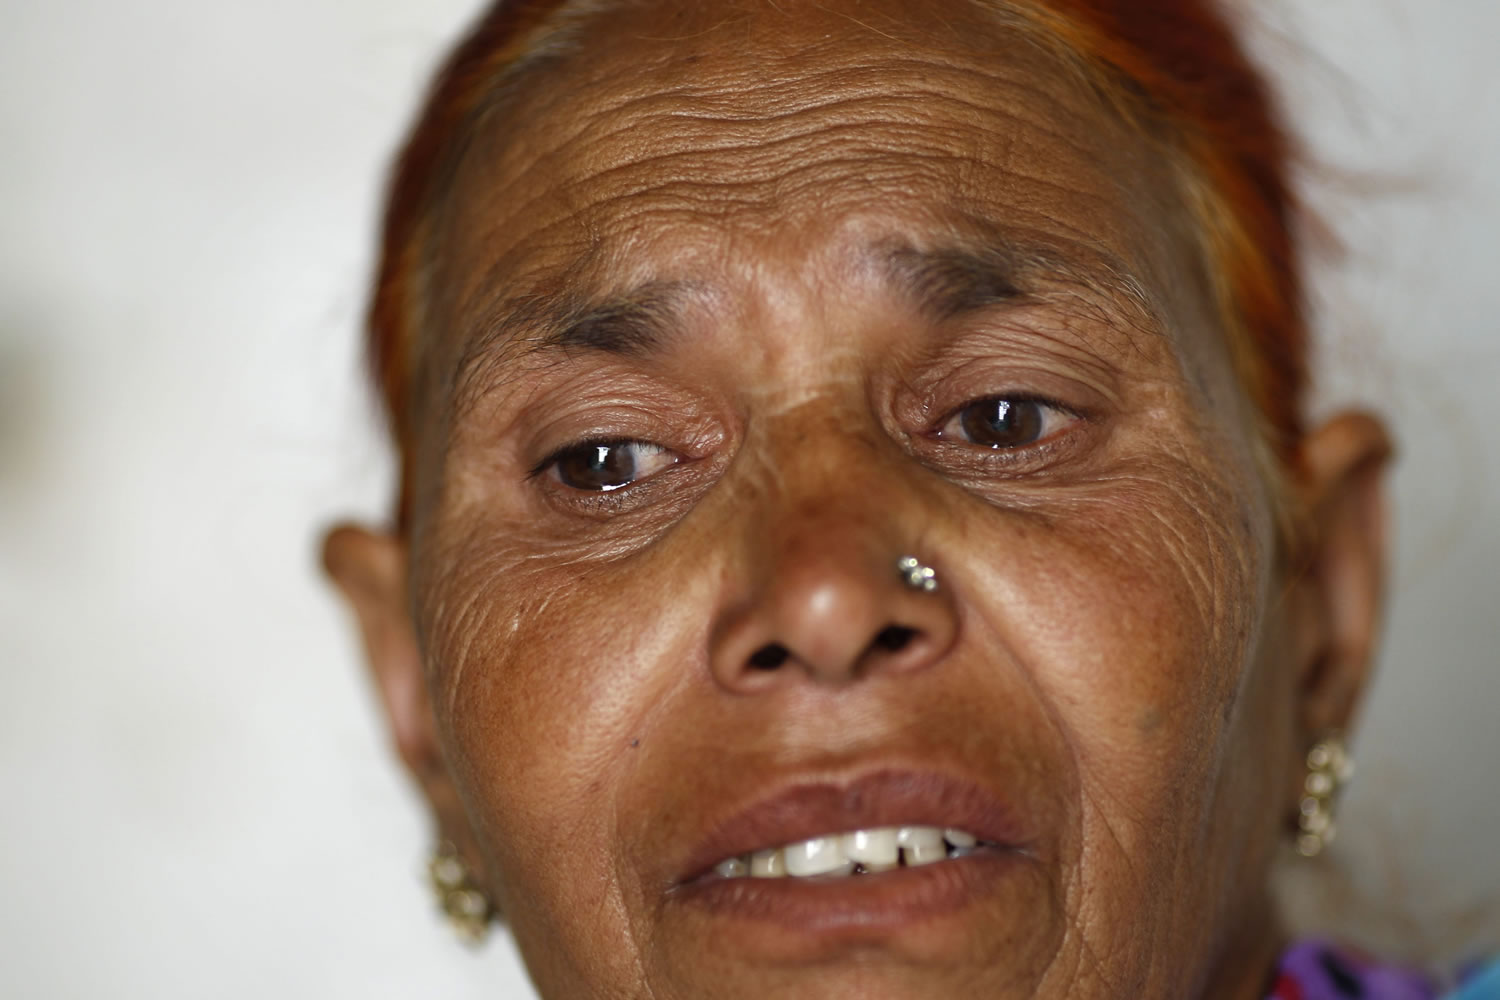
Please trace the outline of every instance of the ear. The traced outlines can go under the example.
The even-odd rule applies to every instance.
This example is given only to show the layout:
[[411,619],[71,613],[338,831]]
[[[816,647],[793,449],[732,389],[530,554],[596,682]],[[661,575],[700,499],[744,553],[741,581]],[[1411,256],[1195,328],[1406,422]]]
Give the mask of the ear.
[[1300,727],[1306,746],[1329,730],[1348,730],[1374,658],[1382,611],[1386,562],[1387,527],[1383,477],[1392,452],[1389,436],[1380,421],[1362,412],[1337,416],[1305,438],[1302,451],[1302,500],[1306,525],[1292,570],[1301,574],[1292,587],[1293,612],[1299,619],[1297,660]]
[[443,757],[407,597],[407,549],[403,539],[353,526],[339,526],[328,533],[322,550],[325,569],[352,609],[361,633],[368,664],[400,757],[418,784],[438,820],[438,837],[456,845],[474,872],[481,872],[480,860],[456,788]]

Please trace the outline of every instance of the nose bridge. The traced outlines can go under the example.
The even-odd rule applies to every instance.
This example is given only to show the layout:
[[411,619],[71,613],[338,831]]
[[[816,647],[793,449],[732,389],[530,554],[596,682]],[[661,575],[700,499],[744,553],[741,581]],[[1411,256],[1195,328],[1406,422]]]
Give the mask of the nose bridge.
[[915,546],[923,532],[921,502],[905,457],[897,453],[869,414],[853,412],[852,406],[826,401],[778,418],[755,445],[755,462],[764,468],[756,475],[763,485],[756,493],[759,534],[757,577],[788,573],[805,576],[814,572],[868,574],[906,554],[895,549]]
[[729,690],[746,692],[795,683],[845,684],[871,674],[914,669],[942,658],[957,632],[952,595],[908,588],[896,566],[902,556],[926,557],[920,552],[925,504],[904,457],[865,419],[827,407],[787,416],[752,444],[754,469],[744,470],[756,483],[741,493],[740,513],[751,524],[740,599],[723,608],[710,655],[716,679]]
[[898,454],[877,419],[851,392],[834,397],[821,397],[801,404],[793,410],[766,421],[756,436],[753,449],[757,463],[775,470],[768,477],[777,495],[766,499],[786,506],[785,514],[796,514],[807,520],[838,508],[853,514],[868,513],[862,499],[873,499],[872,489],[900,492],[910,474],[904,455]]

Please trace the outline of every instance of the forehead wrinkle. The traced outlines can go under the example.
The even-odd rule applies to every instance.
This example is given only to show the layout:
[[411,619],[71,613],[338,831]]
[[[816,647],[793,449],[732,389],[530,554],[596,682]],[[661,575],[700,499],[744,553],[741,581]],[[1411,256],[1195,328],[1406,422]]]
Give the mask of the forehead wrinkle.
[[[702,66],[664,90],[661,80],[633,78],[626,94],[606,93],[613,76],[586,73],[583,86],[545,90],[543,100],[517,108],[513,124],[535,139],[538,133],[525,124],[546,120],[545,134],[555,137],[540,148],[528,143],[523,160],[531,165],[567,180],[584,153],[612,149],[614,154],[591,170],[545,192],[549,205],[533,206],[552,216],[582,187],[618,187],[617,195],[662,191],[676,172],[683,207],[722,215],[741,203],[762,208],[777,187],[799,188],[797,167],[817,159],[854,179],[868,180],[885,153],[895,152],[909,161],[925,154],[939,173],[956,158],[950,143],[955,131],[972,132],[976,119],[1001,113],[1046,142],[1068,143],[1059,119],[1076,117],[1076,110],[1022,70],[1002,63],[999,70],[955,64],[943,59],[892,58],[886,53],[879,66],[857,65],[827,70],[799,71],[769,86],[733,87],[717,76],[693,90]],[[1025,97],[1006,112],[992,103],[964,100],[965,87],[945,88],[929,78],[935,63],[942,73],[982,77],[986,88],[999,86]],[[522,151],[498,128],[485,130],[490,141],[480,160],[498,165]],[[574,204],[573,215],[584,239],[590,236],[589,204]],[[887,178],[900,186],[920,164],[910,164]],[[985,134],[1003,140],[1014,128],[997,129],[991,120]],[[546,113],[561,100],[574,110],[560,116]],[[1016,170],[1015,155],[1002,155],[998,168]],[[891,74],[912,78],[893,92]],[[729,187],[738,185],[745,198],[726,197]],[[747,190],[746,183],[769,182],[770,188]],[[968,126],[940,123],[948,118],[967,120]],[[650,144],[639,136],[649,133],[663,141]],[[673,159],[680,154],[694,161],[685,165]],[[948,113],[933,118],[934,108],[947,108]],[[856,85],[857,76],[869,79],[869,86]],[[829,123],[829,117],[861,120]],[[866,116],[846,113],[868,108]],[[570,122],[559,135],[558,122]]]
[[[658,118],[674,118],[667,134],[682,133],[682,124],[700,118],[721,131],[713,138],[730,144],[739,139],[763,146],[770,137],[761,133],[812,112],[836,113],[858,101],[873,102],[885,121],[901,104],[916,109],[915,119],[929,122],[933,108],[955,102],[962,117],[984,117],[996,111],[993,102],[965,102],[959,95],[978,80],[981,88],[1005,87],[1026,98],[1015,105],[1028,109],[1026,124],[1047,131],[1056,117],[1075,117],[1079,109],[1049,88],[1039,86],[1026,66],[1035,59],[997,59],[981,65],[929,48],[922,59],[912,55],[912,49],[886,46],[872,66],[865,51],[859,59],[808,60],[805,51],[765,51],[751,67],[717,57],[705,63],[695,51],[623,61],[608,55],[581,65],[565,59],[535,75],[526,101],[496,100],[490,108],[504,111],[508,124],[491,117],[484,130],[492,139],[515,130],[542,123],[555,134],[558,124],[567,122],[561,144],[583,137],[595,145],[623,134],[628,141]],[[724,132],[726,122],[746,126],[748,133]],[[788,66],[786,72],[766,72],[766,63]],[[688,135],[701,149],[706,136]],[[532,149],[531,153],[545,158],[549,151]]]
[[[997,74],[984,74],[987,86],[1005,86],[1027,99],[1006,110],[930,85],[894,91],[890,79],[872,70],[870,90],[853,93],[846,77],[830,83],[816,102],[802,107],[783,97],[757,95],[764,87],[749,88],[724,96],[725,107],[691,109],[692,98],[677,92],[611,100],[576,117],[576,124],[542,150],[531,150],[537,163],[576,164],[582,151],[609,154],[603,162],[573,182],[608,182],[621,173],[674,168],[681,157],[696,158],[699,176],[707,166],[718,168],[717,180],[771,179],[788,165],[839,148],[848,156],[935,154],[991,159],[972,147],[975,142],[999,143],[1005,151],[1011,133],[1027,131],[1027,144],[1072,145],[1074,137],[1058,121],[1065,113],[1049,114],[1047,108],[1058,104],[1056,97],[1028,83]],[[816,82],[816,78],[786,84],[800,92]],[[647,145],[638,137],[656,134],[658,141]],[[751,109],[753,104],[766,104],[766,110]]]
[[[924,122],[897,123],[886,120],[880,135],[855,122],[802,130],[767,140],[747,141],[737,128],[696,137],[679,130],[666,139],[671,148],[652,147],[648,156],[639,140],[615,143],[617,155],[564,186],[536,193],[525,205],[513,205],[509,215],[530,215],[534,211],[553,216],[548,228],[574,228],[577,240],[596,240],[601,226],[629,227],[633,216],[657,216],[670,207],[697,218],[722,218],[746,209],[766,210],[811,191],[827,193],[831,187],[846,198],[869,198],[871,186],[888,188],[890,194],[910,194],[913,187],[958,173],[961,186],[981,196],[989,171],[979,162],[942,141],[949,130]],[[539,157],[577,160],[574,147],[580,144],[593,149],[624,132],[666,125],[671,115],[655,115],[627,127],[617,124],[605,135],[585,130],[570,136]],[[1045,174],[1030,173],[1009,154],[992,166],[1021,180],[1075,201],[1085,194]],[[604,187],[608,196],[577,202],[566,192],[581,188]],[[1018,121],[1062,140],[1054,125]],[[1068,224],[1049,215],[1045,218],[1054,226]],[[855,185],[831,183],[843,180],[861,182]]]

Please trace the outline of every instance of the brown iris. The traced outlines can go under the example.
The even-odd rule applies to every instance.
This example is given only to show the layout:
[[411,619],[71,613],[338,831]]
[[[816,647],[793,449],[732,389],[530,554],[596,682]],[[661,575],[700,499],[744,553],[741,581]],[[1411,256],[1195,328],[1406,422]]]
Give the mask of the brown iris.
[[999,398],[978,401],[967,405],[960,411],[959,422],[965,437],[974,444],[997,449],[1014,448],[1033,443],[1041,437],[1045,421],[1042,404],[1035,401]]
[[635,446],[630,442],[609,442],[578,445],[559,454],[556,463],[558,477],[564,485],[580,490],[607,491],[618,489],[632,482],[637,476]]

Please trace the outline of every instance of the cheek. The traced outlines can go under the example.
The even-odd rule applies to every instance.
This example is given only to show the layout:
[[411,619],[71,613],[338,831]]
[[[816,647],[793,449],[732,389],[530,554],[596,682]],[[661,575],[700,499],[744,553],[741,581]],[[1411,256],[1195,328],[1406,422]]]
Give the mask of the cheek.
[[[616,835],[616,790],[627,786],[640,758],[652,710],[688,670],[675,674],[658,669],[661,663],[682,662],[703,639],[693,631],[708,615],[691,613],[692,594],[673,595],[674,577],[643,558],[625,557],[606,562],[587,560],[566,541],[525,536],[514,527],[478,522],[447,550],[463,555],[428,575],[422,617],[424,653],[446,755],[480,837],[501,879],[501,902],[519,933],[518,906],[556,925],[550,933],[576,933],[579,913],[608,913],[608,885],[599,876],[602,856]],[[648,609],[675,608],[670,617]]]
[[1235,721],[1247,711],[1267,595],[1265,515],[1257,510],[1256,492],[1219,476],[1204,462],[1165,462],[1157,455],[1148,468],[1120,469],[1106,481],[1062,490],[1031,512],[999,518],[982,511],[975,520],[987,540],[967,539],[968,550],[1001,554],[976,560],[982,625],[1025,671],[1073,769],[1078,820],[1077,844],[1103,845],[1137,869],[1148,869],[1152,858],[1172,861],[1174,837],[1190,843],[1213,821]]

